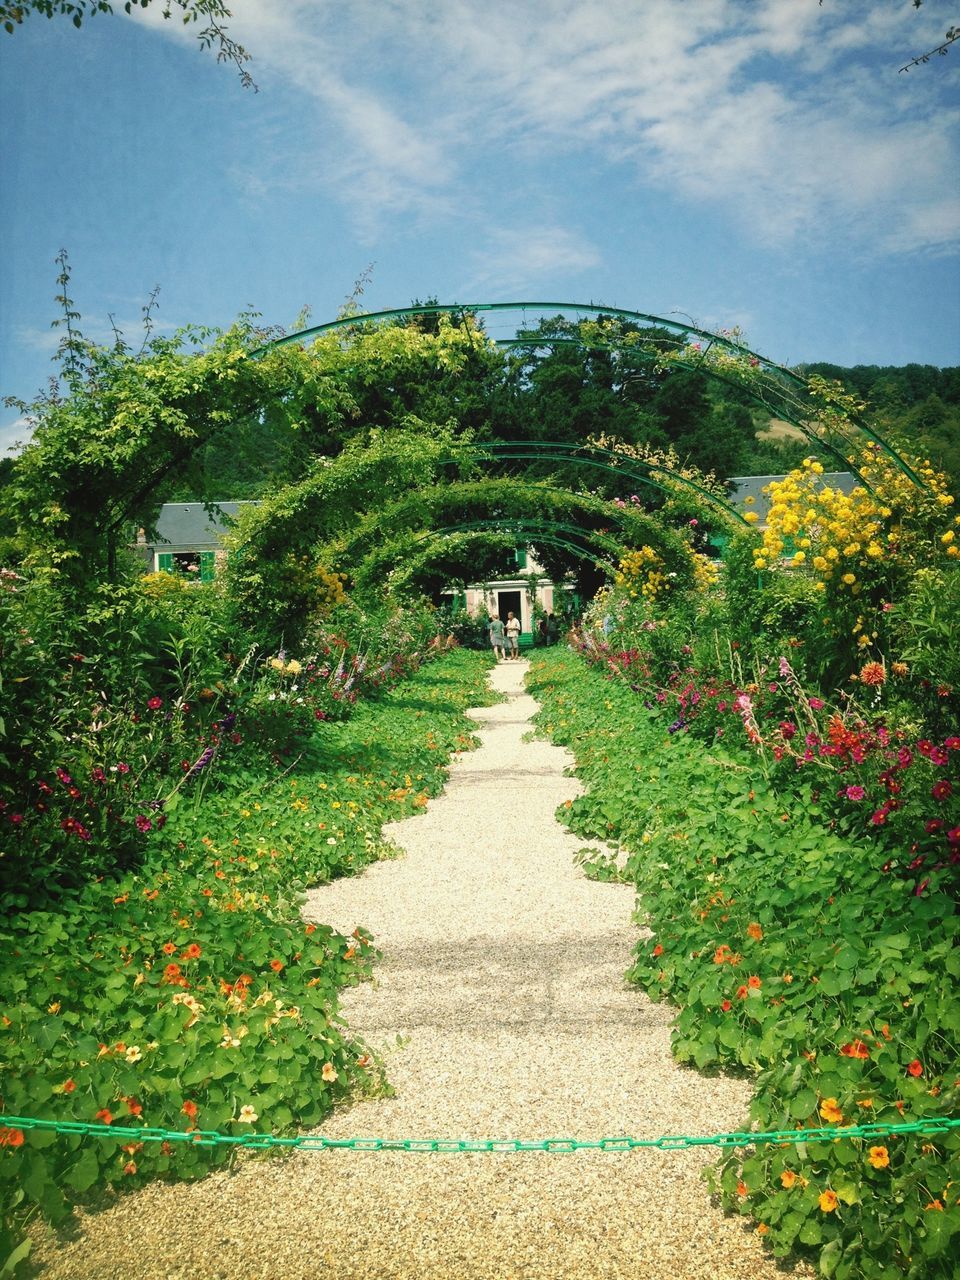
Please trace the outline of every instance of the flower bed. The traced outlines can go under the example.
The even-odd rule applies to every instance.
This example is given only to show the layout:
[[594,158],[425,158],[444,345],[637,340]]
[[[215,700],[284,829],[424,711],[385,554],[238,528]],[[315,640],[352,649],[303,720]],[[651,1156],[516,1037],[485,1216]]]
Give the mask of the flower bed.
[[[375,943],[360,929],[349,939],[300,918],[305,886],[358,870],[385,852],[382,824],[418,810],[442,786],[450,754],[473,743],[463,708],[485,701],[486,656],[456,651],[336,724],[316,721],[298,756],[265,773],[262,756],[245,743],[221,763],[220,783],[195,806],[174,807],[137,871],[87,884],[54,909],[14,912],[0,930],[0,1053],[3,1112],[12,1115],[243,1133],[252,1125],[277,1133],[314,1125],[348,1092],[384,1087],[380,1067],[337,1019],[338,991],[369,974]],[[226,1148],[99,1140],[0,1127],[0,1201],[20,1217],[34,1205],[52,1220],[62,1219],[78,1197],[99,1193],[106,1184],[131,1186],[155,1176],[195,1177],[230,1154]],[[0,1259],[6,1259],[14,1239],[9,1221]]]
[[[871,831],[832,821],[834,797],[803,771],[765,777],[740,727],[741,747],[727,739],[707,744],[675,728],[676,703],[644,703],[626,680],[586,666],[571,653],[555,651],[534,663],[533,691],[543,704],[541,728],[576,753],[578,774],[589,789],[562,815],[578,835],[616,844],[628,852],[627,870],[641,894],[641,917],[655,935],[639,945],[630,977],[654,997],[678,1004],[673,1051],[696,1067],[746,1070],[756,1077],[751,1119],[763,1129],[954,1116],[960,1099],[960,1004],[955,993],[960,968],[955,901],[942,881],[929,880],[922,891],[885,871]],[[728,1207],[752,1216],[778,1257],[797,1249],[815,1250],[823,1274],[840,1278],[906,1276],[921,1280],[952,1276],[955,1239],[960,1230],[960,1134],[910,1136],[878,1141],[805,1142],[729,1155],[713,1169],[710,1180]]]

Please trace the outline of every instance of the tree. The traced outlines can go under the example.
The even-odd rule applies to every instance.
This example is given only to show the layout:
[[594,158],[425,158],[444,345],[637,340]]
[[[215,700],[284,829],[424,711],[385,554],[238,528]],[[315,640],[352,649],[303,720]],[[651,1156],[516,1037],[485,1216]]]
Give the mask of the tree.
[[[258,90],[245,65],[250,59],[249,53],[228,35],[222,20],[232,17],[231,11],[219,0],[162,0],[162,17],[168,19],[179,9],[184,24],[197,23],[201,18],[206,25],[198,32],[197,38],[204,49],[216,47],[217,62],[231,62],[236,66],[243,87]],[[25,18],[35,13],[51,19],[58,16],[69,17],[77,28],[81,27],[84,19],[98,13],[114,13],[110,0],[23,0],[23,3],[0,3],[0,21],[7,33],[13,33]],[[154,0],[124,0],[123,9],[129,15],[137,8],[146,9]]]

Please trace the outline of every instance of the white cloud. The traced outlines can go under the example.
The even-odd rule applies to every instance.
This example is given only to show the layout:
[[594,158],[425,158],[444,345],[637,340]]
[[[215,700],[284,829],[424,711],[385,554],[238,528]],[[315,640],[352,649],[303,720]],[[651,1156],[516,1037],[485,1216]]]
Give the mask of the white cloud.
[[29,442],[33,428],[32,424],[25,416],[21,416],[7,424],[0,425],[0,457],[6,457],[10,451],[19,452],[19,447]]
[[[554,168],[556,183],[578,157],[633,164],[638,184],[622,198],[641,203],[644,185],[721,211],[764,244],[840,239],[857,250],[941,251],[956,244],[957,113],[944,105],[943,70],[934,64],[908,81],[895,70],[928,37],[905,2],[879,10],[862,0],[702,0],[552,0],[545,6],[518,5],[509,0],[447,0],[438,6],[397,0],[357,0],[349,6],[311,0],[231,0],[231,33],[252,52],[265,95],[285,86],[299,97],[295,131],[277,148],[271,172],[248,177],[248,194],[270,185],[316,184],[349,205],[370,239],[393,217],[490,219],[498,197],[483,187],[490,170],[505,160]],[[144,18],[182,41],[194,37],[146,10]]]
[[533,225],[529,227],[500,227],[491,229],[470,255],[472,272],[462,288],[467,293],[475,289],[501,289],[509,287],[522,292],[524,288],[541,282],[590,270],[600,265],[601,255],[596,247],[569,230],[559,226],[548,227]]

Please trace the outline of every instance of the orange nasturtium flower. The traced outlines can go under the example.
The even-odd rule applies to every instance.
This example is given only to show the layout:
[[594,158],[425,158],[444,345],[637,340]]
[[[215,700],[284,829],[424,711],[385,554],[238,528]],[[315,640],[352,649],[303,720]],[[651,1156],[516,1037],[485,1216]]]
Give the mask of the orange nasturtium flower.
[[188,945],[184,950],[181,958],[189,960],[199,958],[202,953],[200,946],[195,942]]
[[96,1112],[95,1117],[96,1121],[109,1126],[113,1120],[112,1114],[108,1108],[104,1108]]
[[746,933],[754,940],[759,941],[763,939],[763,930],[759,923],[755,922],[751,922],[747,927]]
[[838,1203],[837,1195],[833,1191],[828,1189],[821,1193],[818,1199],[818,1203],[821,1210],[825,1213],[829,1213],[836,1210]]
[[923,1068],[922,1063],[917,1059],[915,1059],[907,1065],[907,1070],[910,1075],[917,1078],[923,1074]]
[[748,979],[748,987],[752,989],[759,989],[763,983],[759,977],[760,976],[752,975]]
[[162,950],[166,955],[171,955],[175,953],[177,949],[177,945],[170,940],[163,945]]
[[192,1120],[197,1116],[198,1110],[197,1104],[190,1100],[186,1100],[183,1104],[181,1108],[182,1113],[186,1115]]
[[860,1059],[868,1059],[870,1055],[869,1050],[865,1043],[859,1039],[855,1039],[853,1042],[843,1045],[840,1050],[840,1055]]
[[884,1146],[871,1146],[869,1150],[867,1161],[873,1168],[880,1169],[887,1167],[889,1164],[889,1156],[888,1149]]
[[275,973],[280,973],[284,967],[284,963],[278,959],[274,959],[269,962],[269,966]]
[[822,1100],[819,1108],[819,1112],[822,1118],[830,1124],[839,1124],[843,1118],[842,1113],[838,1106],[836,1097],[827,1097]]
[[735,995],[739,999],[745,999],[748,993],[748,988],[746,985],[742,985],[737,988]]
[[781,1183],[784,1188],[791,1189],[798,1180],[798,1175],[794,1172],[790,1170],[783,1170],[780,1176]]

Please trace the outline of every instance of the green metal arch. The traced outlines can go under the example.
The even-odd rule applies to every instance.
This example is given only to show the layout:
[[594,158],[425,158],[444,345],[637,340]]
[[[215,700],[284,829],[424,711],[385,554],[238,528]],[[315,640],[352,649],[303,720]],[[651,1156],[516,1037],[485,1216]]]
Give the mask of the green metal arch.
[[[669,495],[671,491],[669,486],[652,479],[649,474],[633,470],[636,465],[668,477],[675,482],[694,491],[701,498],[738,523],[750,527],[749,523],[735,507],[697,483],[665,467],[627,456],[597,445],[578,445],[552,441],[518,442],[497,442],[476,446],[482,451],[503,459],[544,460],[555,458],[585,466],[591,466],[656,489]],[[602,458],[617,459],[618,465],[603,461]],[[585,457],[586,452],[600,457]]]
[[[345,316],[274,339],[250,354],[257,356],[275,348],[306,341],[334,331],[401,318],[425,315],[487,313],[510,311],[565,312],[618,319],[658,327],[683,340],[697,339],[700,347],[695,358],[676,362],[678,366],[700,371],[715,379],[737,387],[767,409],[771,409],[795,426],[813,443],[828,452],[850,470],[867,489],[871,487],[841,449],[809,427],[801,415],[799,406],[791,402],[772,406],[746,384],[734,382],[707,363],[707,355],[716,348],[738,358],[746,358],[781,385],[785,395],[789,389],[804,404],[809,387],[802,376],[724,335],[664,317],[629,309],[590,303],[526,301],[425,304]],[[918,487],[925,488],[923,481],[882,436],[860,418],[849,418],[853,425],[887,453],[902,472]],[[525,338],[510,339],[496,345],[517,346],[545,346],[577,340],[564,337],[531,334]]]
[[[579,559],[589,559],[614,571],[615,567],[611,562],[601,560],[586,547],[581,547],[569,540],[561,539],[560,535],[564,532],[580,536],[586,540],[595,539],[601,544],[606,544],[605,551],[626,550],[624,546],[608,536],[594,531],[581,530],[561,522],[543,521],[508,521],[491,519],[459,523],[422,531],[410,540],[413,545],[437,537],[460,532],[488,531],[501,534],[507,540],[516,532],[528,536],[533,541],[550,541],[576,552]],[[509,522],[509,528],[502,527]]]
[[[624,522],[639,521],[654,527],[645,534],[659,549],[659,553],[678,571],[684,571],[683,560],[691,558],[692,552],[675,531],[664,525],[658,525],[654,518],[642,512],[618,509],[593,511],[591,504],[601,506],[603,500],[564,488],[538,482],[511,480],[509,486],[513,496],[523,500],[532,500],[540,493],[555,495],[572,504],[582,506],[586,515],[599,519],[608,518],[616,526],[622,527]],[[372,516],[344,533],[343,537],[332,540],[327,544],[335,563],[342,557],[365,559],[375,548],[364,551],[364,540],[383,533],[383,526],[379,516]],[[392,504],[389,510],[400,509],[408,500],[412,501],[418,496],[429,508],[433,495],[448,494],[451,489],[468,490],[472,486],[482,487],[483,482],[464,481],[449,486],[433,485],[429,491],[416,491]],[[521,515],[498,515],[497,521],[516,526],[529,517]],[[568,527],[586,537],[593,536],[598,532],[572,524]],[[399,536],[403,533],[414,534],[415,529],[395,529],[384,537]],[[614,541],[612,545],[629,545]],[[435,513],[431,510],[427,513],[432,517]]]

